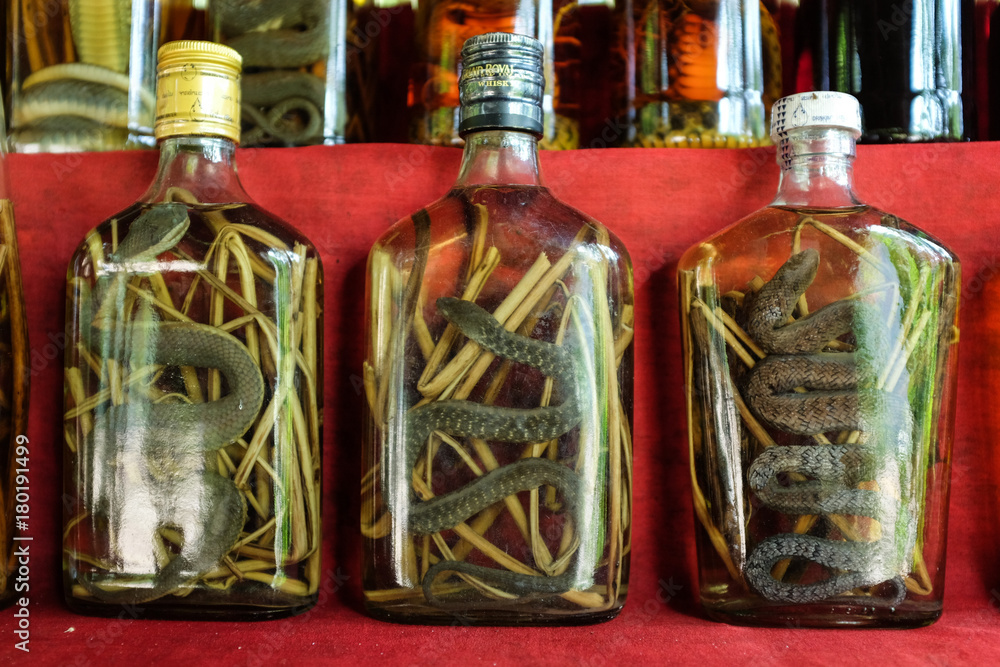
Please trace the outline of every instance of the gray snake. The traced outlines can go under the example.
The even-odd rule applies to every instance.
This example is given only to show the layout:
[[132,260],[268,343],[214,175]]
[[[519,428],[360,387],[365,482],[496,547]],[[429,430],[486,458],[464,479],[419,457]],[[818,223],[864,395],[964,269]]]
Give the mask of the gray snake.
[[181,240],[190,222],[184,205],[158,203],[137,217],[95,286],[93,310],[88,303],[81,304],[80,332],[99,359],[128,360],[132,369],[150,364],[218,369],[230,391],[218,400],[201,403],[153,403],[133,399],[138,394],[130,391],[128,402],[108,407],[94,417],[94,428],[85,438],[79,476],[84,482],[84,504],[92,515],[107,516],[110,534],[147,534],[150,549],[160,527],[181,528],[184,541],[179,553],[152,577],[120,590],[107,591],[81,576],[79,582],[102,602],[138,604],[154,600],[214,569],[237,542],[247,516],[243,497],[233,481],[206,464],[206,456],[241,437],[256,419],[264,398],[264,383],[259,369],[242,342],[216,327],[185,321],[169,322],[118,320],[124,312],[125,282]]
[[[412,474],[420,451],[432,433],[439,430],[456,436],[515,443],[541,443],[557,438],[574,428],[582,419],[576,389],[579,382],[573,353],[566,347],[507,332],[491,314],[471,302],[447,297],[436,300],[439,311],[467,337],[498,356],[535,367],[544,375],[555,378],[565,398],[561,405],[524,409],[497,407],[464,400],[447,400],[430,403],[410,411],[406,418],[405,451],[405,473]],[[408,527],[413,534],[428,534],[451,528],[505,497],[546,484],[560,489],[564,504],[579,529],[581,504],[581,477],[563,464],[543,458],[526,458],[494,470],[456,490],[423,502],[411,503],[408,513]],[[565,592],[572,587],[577,574],[571,570],[557,576],[533,576],[451,560],[443,560],[430,567],[423,577],[423,591],[428,601],[437,602],[430,588],[439,573],[449,571],[472,575],[517,594]]]
[[[891,581],[896,588],[895,605],[907,593],[892,557],[898,502],[885,493],[858,488],[856,479],[873,479],[874,471],[892,472],[893,461],[878,460],[869,444],[773,446],[750,463],[748,483],[762,503],[785,514],[802,515],[842,514],[869,517],[880,522],[883,537],[875,542],[836,541],[792,532],[763,539],[749,556],[744,572],[750,584],[763,598],[779,602],[804,603],[827,599],[860,587]],[[821,353],[829,342],[851,331],[864,318],[862,301],[838,300],[790,324],[786,324],[799,298],[814,281],[819,264],[819,252],[809,249],[793,255],[758,292],[749,308],[747,331],[769,354],[754,366],[741,391],[753,414],[775,429],[798,435],[813,435],[835,431],[869,431],[906,437],[908,407],[904,399],[870,388],[870,379],[860,372],[856,353]],[[772,576],[772,568],[780,561],[797,556],[838,572],[814,583],[800,584],[781,581]],[[805,479],[779,483],[779,474],[797,474]]]
[[247,128],[240,141],[246,146],[276,144],[288,145],[319,142],[324,136],[323,122],[326,99],[326,82],[314,74],[297,70],[326,60],[330,49],[328,29],[331,9],[329,0],[293,0],[286,2],[247,0],[217,0],[213,8],[226,44],[241,54],[246,71],[242,80],[242,111]]

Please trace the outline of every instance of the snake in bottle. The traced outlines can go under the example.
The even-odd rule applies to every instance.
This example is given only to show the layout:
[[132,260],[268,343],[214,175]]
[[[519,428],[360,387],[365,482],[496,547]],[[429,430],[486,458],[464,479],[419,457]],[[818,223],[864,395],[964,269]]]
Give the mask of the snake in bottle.
[[[405,460],[403,470],[408,480],[412,474],[420,451],[432,433],[437,430],[456,436],[512,443],[540,443],[559,438],[581,422],[578,363],[569,346],[554,344],[509,332],[488,312],[472,302],[444,296],[436,301],[440,312],[468,338],[497,356],[537,368],[544,375],[555,378],[565,397],[561,405],[524,409],[493,406],[466,400],[445,400],[433,402],[411,410],[405,417]],[[547,484],[559,489],[565,505],[579,531],[583,500],[582,479],[572,468],[546,458],[529,457],[495,469],[458,489],[422,502],[414,501],[407,507],[408,527],[412,534],[424,535],[450,529],[506,497]],[[534,576],[453,560],[442,560],[431,566],[423,576],[422,587],[428,602],[438,603],[430,587],[441,572],[449,571],[474,576],[520,596],[536,593],[553,594],[569,591],[580,576],[573,567],[556,576]],[[386,504],[397,507],[391,494]]]
[[[233,336],[215,327],[187,321],[115,320],[125,312],[126,284],[130,277],[149,272],[143,269],[182,240],[191,222],[182,204],[155,204],[134,220],[116,252],[110,255],[90,299],[81,299],[80,331],[85,342],[99,359],[129,360],[134,371],[138,365],[186,366],[219,369],[230,392],[217,400],[200,403],[154,403],[136,399],[137,391],[129,391],[127,403],[109,406],[94,416],[94,425],[81,444],[80,480],[84,480],[84,504],[89,514],[106,518],[113,543],[117,533],[126,549],[138,530],[143,552],[154,544],[162,527],[181,528],[183,543],[175,557],[155,574],[119,590],[106,590],[83,575],[78,580],[96,599],[108,603],[145,603],[161,597],[214,569],[237,542],[246,518],[245,500],[233,481],[206,464],[206,456],[237,440],[254,423],[263,401],[265,388],[261,373],[245,346]],[[114,554],[112,561],[129,560],[128,552]]]
[[[796,435],[814,435],[835,431],[867,431],[873,435],[866,444],[819,444],[770,447],[751,463],[747,481],[762,503],[784,514],[803,515],[849,515],[869,517],[881,523],[882,537],[874,542],[839,541],[795,533],[784,533],[763,539],[749,556],[744,570],[750,585],[768,601],[802,603],[823,600],[863,586],[874,586],[890,580],[896,589],[895,605],[906,593],[895,557],[895,525],[899,512],[898,502],[883,491],[859,488],[851,480],[878,470],[886,481],[899,474],[892,456],[877,456],[872,440],[879,437],[909,439],[909,408],[904,399],[868,385],[874,384],[859,362],[858,353],[824,352],[822,348],[859,325],[870,328],[875,325],[870,307],[858,300],[840,299],[806,316],[787,324],[799,298],[814,281],[819,265],[819,252],[811,248],[792,255],[752,299],[748,314],[747,331],[769,354],[749,372],[741,392],[753,413],[773,428]],[[812,583],[800,584],[777,580],[771,570],[780,560],[800,557],[839,572]],[[803,478],[781,484],[781,473],[797,474]]]

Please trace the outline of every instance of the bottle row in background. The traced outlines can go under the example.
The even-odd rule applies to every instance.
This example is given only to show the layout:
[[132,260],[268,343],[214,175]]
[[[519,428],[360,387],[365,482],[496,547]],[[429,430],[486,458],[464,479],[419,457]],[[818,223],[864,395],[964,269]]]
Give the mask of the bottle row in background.
[[[546,128],[545,43],[500,31],[467,39],[455,126],[466,142],[460,176],[448,194],[393,225],[374,244],[367,263],[360,529],[364,539],[363,584],[366,608],[375,617],[403,622],[562,625],[609,620],[621,611],[628,589],[632,533],[632,446],[634,287],[628,251],[604,225],[556,200],[540,183],[537,150]],[[954,407],[960,273],[959,259],[937,240],[897,217],[861,202],[852,191],[855,142],[862,135],[861,107],[854,97],[836,91],[782,97],[774,106],[769,136],[777,145],[782,178],[774,202],[691,248],[678,263],[679,306],[701,601],[711,618],[750,625],[925,626],[941,615]],[[123,604],[140,605],[148,616],[249,619],[301,613],[316,603],[320,565],[323,273],[318,252],[300,232],[251,203],[235,172],[240,54],[210,41],[178,41],[159,48],[155,131],[161,158],[155,181],[136,203],[92,229],[74,253],[67,276],[62,553],[65,599],[77,613],[115,615]],[[5,509],[0,549],[9,549],[27,392],[27,346],[13,223],[0,169],[0,449]],[[723,97],[717,108],[743,113]]]
[[408,142],[439,145],[462,145],[457,128],[461,44],[469,37],[491,31],[514,32],[538,38],[545,51],[544,131],[541,148],[562,149],[616,146],[669,147],[749,147],[768,143],[769,106],[780,96],[808,90],[841,91],[857,96],[865,111],[862,142],[950,141],[1000,138],[1000,50],[990,32],[999,19],[996,0],[600,0],[262,0],[70,0],[61,4],[19,0],[9,3],[4,18],[10,28],[4,66],[12,148],[20,153],[153,147],[153,77],[157,46],[172,39],[211,39],[235,48],[243,58],[241,145],[286,146],[346,142]]
[[247,2],[225,0],[70,0],[61,4],[18,0],[7,4],[5,17],[11,27],[6,48],[11,147],[17,152],[51,152],[153,148],[156,54],[160,44],[179,39],[211,39],[238,50],[245,64],[241,88],[242,127],[239,139],[243,146],[290,146],[342,141],[346,3],[341,0],[312,0]]

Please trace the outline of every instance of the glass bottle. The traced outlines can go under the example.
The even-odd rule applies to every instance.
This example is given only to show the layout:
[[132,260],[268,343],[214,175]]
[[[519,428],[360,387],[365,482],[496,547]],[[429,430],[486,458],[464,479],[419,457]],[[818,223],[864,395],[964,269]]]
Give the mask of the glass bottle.
[[68,152],[152,148],[156,144],[153,136],[155,57],[170,6],[177,3],[171,0],[69,0],[65,2],[8,2],[11,22],[8,38],[12,81],[11,94],[10,143],[15,152]]
[[517,34],[492,33],[468,39],[463,50],[461,127],[466,142],[460,176],[447,195],[391,227],[372,247],[368,262],[365,381],[368,409],[363,443],[362,526],[365,547],[363,582],[367,610],[376,617],[403,622],[493,624],[565,624],[601,621],[616,616],[625,600],[630,544],[633,286],[631,264],[624,246],[604,226],[555,199],[539,180],[536,142],[542,130],[542,47],[535,39]]
[[864,117],[862,141],[868,143],[935,141],[954,141],[966,138],[963,104],[963,70],[972,54],[964,54],[962,40],[963,6],[972,0],[802,0],[797,19],[797,67],[811,69],[797,77],[805,88],[846,92],[856,96],[862,105]]
[[14,589],[19,575],[23,586],[26,577],[18,571],[21,565],[12,555],[16,545],[15,534],[30,529],[30,524],[16,525],[16,519],[28,520],[26,506],[30,493],[30,444],[27,437],[28,398],[30,373],[28,336],[17,239],[7,169],[3,105],[0,103],[0,504],[0,609],[22,598],[24,588]]
[[954,405],[959,277],[959,260],[938,241],[897,217],[858,201],[852,189],[852,164],[861,127],[858,101],[844,93],[824,92],[787,96],[774,105],[772,137],[779,145],[780,185],[774,202],[688,250],[679,263],[680,306],[702,603],[712,618],[740,624],[811,626],[856,625],[917,626],[933,622],[941,612]]
[[634,61],[631,101],[627,114],[630,127],[626,139],[627,145],[648,147],[726,148],[767,145],[767,111],[781,93],[781,59],[779,39],[773,18],[764,3],[747,0],[635,0],[622,18],[626,23],[624,49],[632,54]]
[[461,70],[460,52],[463,42],[472,36],[495,31],[530,35],[541,41],[545,50],[545,80],[542,148],[571,149],[580,146],[579,104],[588,95],[601,95],[582,78],[587,75],[581,68],[582,57],[580,4],[565,0],[430,0],[417,4],[415,48],[409,86],[409,99],[411,123],[410,140],[415,143],[462,146],[459,124],[459,77]]
[[159,50],[156,135],[161,149],[156,179],[136,203],[97,226],[86,237],[69,263],[65,363],[64,590],[70,608],[81,613],[116,615],[124,604],[149,617],[249,619],[281,616],[308,610],[317,598],[320,570],[320,428],[322,421],[322,264],[313,246],[294,228],[254,204],[240,183],[234,159],[239,133],[239,54],[213,42],[170,42]]
[[241,146],[294,146],[343,143],[347,117],[345,104],[347,0],[257,0],[251,3],[232,0],[208,0],[215,41],[228,45],[243,57]]

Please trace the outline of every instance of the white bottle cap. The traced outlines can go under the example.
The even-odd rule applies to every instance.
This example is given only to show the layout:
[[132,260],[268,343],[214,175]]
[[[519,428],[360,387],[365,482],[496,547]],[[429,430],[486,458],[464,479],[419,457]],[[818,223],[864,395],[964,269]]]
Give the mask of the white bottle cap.
[[815,91],[797,94],[781,98],[773,105],[771,117],[771,138],[774,143],[778,143],[791,130],[805,126],[826,127],[838,127],[850,130],[855,137],[860,136],[862,127],[860,105],[856,98],[847,93],[827,91]]

